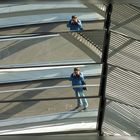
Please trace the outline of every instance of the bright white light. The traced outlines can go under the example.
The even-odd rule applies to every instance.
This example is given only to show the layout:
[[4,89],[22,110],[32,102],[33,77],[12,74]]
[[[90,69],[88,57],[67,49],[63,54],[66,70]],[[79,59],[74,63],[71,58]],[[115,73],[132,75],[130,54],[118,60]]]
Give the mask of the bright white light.
[[122,132],[124,133],[128,136],[131,136],[128,132],[124,131]]
[[[57,66],[53,67],[55,66],[51,67],[45,67],[31,68],[22,68],[8,69],[1,69],[0,72],[13,72],[26,71],[31,71],[42,70],[55,69],[68,68],[72,68],[78,66],[76,65],[72,66]],[[80,67],[85,67],[85,65],[77,65]]]
[[69,124],[64,125],[52,126],[45,125],[37,126],[30,127],[18,129],[1,130],[0,132],[0,135],[15,134],[24,134],[37,133],[41,133],[54,132],[69,131],[79,130],[96,129],[96,122],[89,123],[81,122],[83,123]]

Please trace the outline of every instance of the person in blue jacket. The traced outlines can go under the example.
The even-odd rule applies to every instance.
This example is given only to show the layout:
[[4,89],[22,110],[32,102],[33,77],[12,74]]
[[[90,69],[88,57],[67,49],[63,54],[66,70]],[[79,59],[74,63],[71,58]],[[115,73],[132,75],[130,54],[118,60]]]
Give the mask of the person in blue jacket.
[[[76,108],[83,107],[83,110],[87,109],[88,105],[87,99],[85,98],[78,98],[79,97],[85,97],[83,90],[83,87],[73,87],[74,92],[75,90],[75,95],[77,98],[77,106]],[[79,67],[75,67],[77,68],[74,68],[74,72],[71,74],[70,79],[72,82],[72,86],[82,86],[84,82],[84,77],[83,73],[80,72],[80,68]]]
[[70,18],[72,19],[68,21],[67,26],[69,29],[70,27],[70,31],[77,31],[84,30],[82,28],[82,24],[81,20],[78,19],[77,16],[74,15]]

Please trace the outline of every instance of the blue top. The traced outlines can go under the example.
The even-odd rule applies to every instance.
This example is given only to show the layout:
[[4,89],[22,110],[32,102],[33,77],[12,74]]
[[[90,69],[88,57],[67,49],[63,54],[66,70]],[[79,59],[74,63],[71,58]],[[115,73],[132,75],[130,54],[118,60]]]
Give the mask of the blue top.
[[[77,86],[84,85],[82,84],[84,80],[84,76],[83,73],[79,73],[81,74],[78,76],[73,75],[73,72],[70,77],[70,79],[72,82],[72,86]],[[74,87],[73,89],[76,91],[83,91],[83,87]]]
[[70,28],[71,31],[78,31],[82,30],[82,25],[81,20],[79,20],[75,23],[71,23],[71,19],[67,24],[67,27]]

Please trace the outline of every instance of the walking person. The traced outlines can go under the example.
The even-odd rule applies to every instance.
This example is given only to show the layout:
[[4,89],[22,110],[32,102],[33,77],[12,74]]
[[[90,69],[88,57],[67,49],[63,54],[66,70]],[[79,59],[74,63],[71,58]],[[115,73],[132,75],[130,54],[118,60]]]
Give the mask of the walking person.
[[[79,97],[85,97],[83,90],[86,90],[85,86],[84,88],[82,87],[73,87],[74,93],[75,91],[75,95],[77,98],[77,106],[76,108],[83,107],[83,110],[86,110],[88,106],[88,103],[86,98],[78,98]],[[71,74],[70,79],[72,82],[72,86],[81,86],[85,83],[84,80],[84,76],[82,72],[80,72],[80,68],[79,67],[75,67],[77,68],[74,68],[74,72]]]
[[69,21],[68,20],[67,27],[70,28],[70,31],[77,31],[84,30],[82,28],[82,24],[81,20],[78,19],[77,16],[73,15]]

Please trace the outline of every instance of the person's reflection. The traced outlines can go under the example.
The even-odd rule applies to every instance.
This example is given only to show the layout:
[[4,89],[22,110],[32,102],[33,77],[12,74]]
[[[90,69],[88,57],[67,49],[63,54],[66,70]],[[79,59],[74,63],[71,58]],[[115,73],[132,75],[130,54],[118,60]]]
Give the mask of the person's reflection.
[[73,15],[69,21],[68,20],[67,27],[70,28],[70,31],[79,31],[83,30],[82,25],[81,19],[80,21],[77,17],[78,16]]

